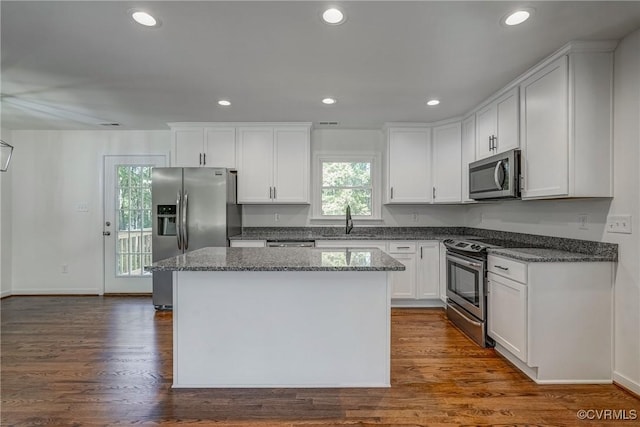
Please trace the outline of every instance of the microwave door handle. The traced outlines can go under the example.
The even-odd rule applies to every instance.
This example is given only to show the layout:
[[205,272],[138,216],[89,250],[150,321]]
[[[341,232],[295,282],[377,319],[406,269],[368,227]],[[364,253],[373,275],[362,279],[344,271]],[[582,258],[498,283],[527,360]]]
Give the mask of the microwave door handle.
[[504,176],[500,177],[500,173],[502,172],[502,165],[503,161],[501,160],[497,162],[497,163],[494,170],[494,181],[496,185],[497,189],[502,189],[503,184],[504,180]]

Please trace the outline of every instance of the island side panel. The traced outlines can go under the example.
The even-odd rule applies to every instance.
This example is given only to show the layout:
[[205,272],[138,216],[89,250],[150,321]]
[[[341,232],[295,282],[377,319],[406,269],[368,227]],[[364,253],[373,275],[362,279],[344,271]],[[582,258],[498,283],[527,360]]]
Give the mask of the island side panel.
[[390,383],[390,287],[387,271],[364,272],[299,271],[279,272],[179,271],[174,273],[174,387],[388,387]]

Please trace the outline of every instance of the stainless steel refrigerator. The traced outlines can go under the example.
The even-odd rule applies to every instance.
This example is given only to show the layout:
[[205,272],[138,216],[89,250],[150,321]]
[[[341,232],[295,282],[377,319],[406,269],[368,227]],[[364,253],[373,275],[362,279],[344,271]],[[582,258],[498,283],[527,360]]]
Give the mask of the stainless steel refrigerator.
[[[222,168],[154,168],[152,174],[152,200],[153,218],[152,257],[154,262],[201,248],[214,246],[221,247],[229,246],[229,236],[241,233],[241,209],[237,202],[237,173],[233,170]],[[153,272],[153,303],[156,309],[170,309],[172,305],[172,272]]]

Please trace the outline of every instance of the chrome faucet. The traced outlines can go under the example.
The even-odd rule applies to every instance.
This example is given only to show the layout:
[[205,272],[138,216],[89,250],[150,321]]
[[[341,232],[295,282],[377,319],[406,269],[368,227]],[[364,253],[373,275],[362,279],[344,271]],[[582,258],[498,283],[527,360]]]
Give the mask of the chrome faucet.
[[351,215],[351,210],[349,205],[347,205],[346,210],[346,225],[345,234],[350,234],[353,228],[353,221]]

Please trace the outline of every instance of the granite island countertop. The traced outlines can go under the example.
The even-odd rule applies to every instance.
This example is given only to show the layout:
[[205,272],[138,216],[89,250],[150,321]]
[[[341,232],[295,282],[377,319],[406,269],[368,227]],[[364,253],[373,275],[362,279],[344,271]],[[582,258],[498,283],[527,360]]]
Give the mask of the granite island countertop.
[[470,240],[488,238],[494,238],[511,242],[508,248],[492,249],[488,253],[526,262],[616,262],[618,258],[618,245],[609,243],[549,236],[491,230],[468,227],[355,227],[351,234],[344,234],[344,228],[332,227],[249,227],[244,229],[242,234],[229,238],[233,240],[303,241],[330,240],[395,240],[402,241],[437,240],[441,241],[448,238]]
[[296,247],[276,248],[207,247],[153,263],[151,266],[146,267],[146,271],[401,271],[405,270],[405,266],[382,251],[374,248],[343,249],[321,248],[300,248]]

